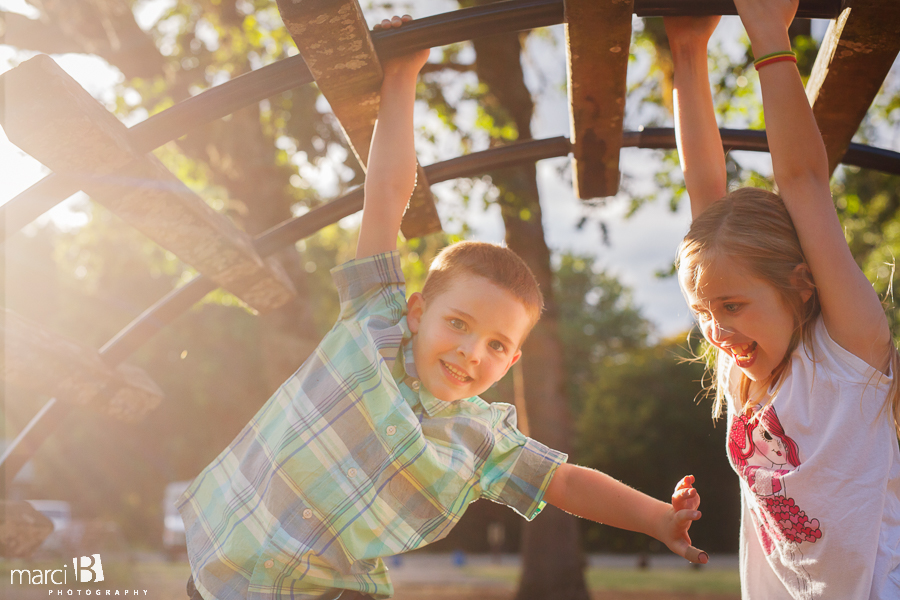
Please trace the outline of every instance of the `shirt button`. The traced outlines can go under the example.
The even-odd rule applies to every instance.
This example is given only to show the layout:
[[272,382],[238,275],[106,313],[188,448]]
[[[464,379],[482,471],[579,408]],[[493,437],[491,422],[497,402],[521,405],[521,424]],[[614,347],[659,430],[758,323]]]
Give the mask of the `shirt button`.
[[415,390],[415,391],[419,390],[420,386],[420,382],[416,380],[411,383],[411,389]]
[[352,478],[356,477],[357,473],[357,469],[355,468],[351,468],[347,471],[347,475],[351,478]]
[[274,565],[274,561],[270,559],[265,562],[264,565],[266,569],[272,568]]
[[396,427],[393,425],[391,425],[386,428],[386,432],[388,436],[393,436],[396,432]]
[[304,519],[310,519],[313,515],[312,510],[307,508],[303,511],[302,515]]

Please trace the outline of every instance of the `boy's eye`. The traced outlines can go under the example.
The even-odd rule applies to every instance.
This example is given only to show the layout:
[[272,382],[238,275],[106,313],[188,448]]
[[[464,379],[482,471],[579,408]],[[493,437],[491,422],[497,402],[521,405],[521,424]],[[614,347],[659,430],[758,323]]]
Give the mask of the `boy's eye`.
[[496,351],[499,352],[503,352],[505,351],[505,347],[501,342],[497,341],[494,341],[490,342],[490,347]]
[[461,330],[465,329],[465,324],[462,320],[455,318],[451,318],[449,321],[450,326],[456,329]]

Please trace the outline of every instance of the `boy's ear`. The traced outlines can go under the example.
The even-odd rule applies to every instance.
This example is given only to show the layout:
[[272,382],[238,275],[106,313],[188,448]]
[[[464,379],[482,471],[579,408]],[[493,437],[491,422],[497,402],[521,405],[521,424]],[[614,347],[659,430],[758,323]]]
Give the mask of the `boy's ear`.
[[791,276],[791,280],[792,284],[799,292],[803,303],[809,301],[813,294],[814,286],[809,268],[806,263],[800,263],[795,267]]
[[522,353],[521,349],[518,349],[514,355],[501,376],[501,378],[506,375],[506,374],[511,367],[518,362],[521,357]]
[[407,315],[407,323],[412,334],[417,334],[425,308],[425,301],[424,297],[419,291],[411,295],[407,301],[407,306],[408,310]]

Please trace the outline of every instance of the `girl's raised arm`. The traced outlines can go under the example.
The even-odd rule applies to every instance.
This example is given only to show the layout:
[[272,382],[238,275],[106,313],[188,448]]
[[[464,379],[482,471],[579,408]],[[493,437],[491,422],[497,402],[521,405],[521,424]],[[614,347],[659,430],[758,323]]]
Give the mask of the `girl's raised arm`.
[[[826,326],[831,337],[843,347],[876,368],[886,371],[892,346],[890,331],[877,294],[852,257],[835,210],[830,191],[828,163],[824,144],[795,64],[789,60],[760,66],[759,73],[768,142],[773,164],[775,182],[796,229],[817,289]],[[749,36],[754,54],[758,59],[772,53],[790,50],[789,26],[796,12],[798,0],[735,0],[736,6]]]
[[709,39],[720,20],[719,16],[707,17],[667,17],[664,21],[674,64],[674,81],[673,98],[677,147],[691,205],[692,217],[696,217],[711,204],[726,194],[726,172],[724,154],[715,114],[709,82],[707,47]]

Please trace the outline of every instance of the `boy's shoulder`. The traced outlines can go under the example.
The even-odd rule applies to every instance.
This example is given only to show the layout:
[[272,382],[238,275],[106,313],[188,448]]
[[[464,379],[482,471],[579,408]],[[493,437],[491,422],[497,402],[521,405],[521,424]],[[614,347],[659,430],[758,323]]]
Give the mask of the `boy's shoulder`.
[[391,318],[398,319],[406,312],[405,279],[402,271],[399,253],[396,250],[360,259],[354,259],[331,269],[332,279],[338,292],[340,304],[339,320],[358,320],[372,313],[386,311]]

